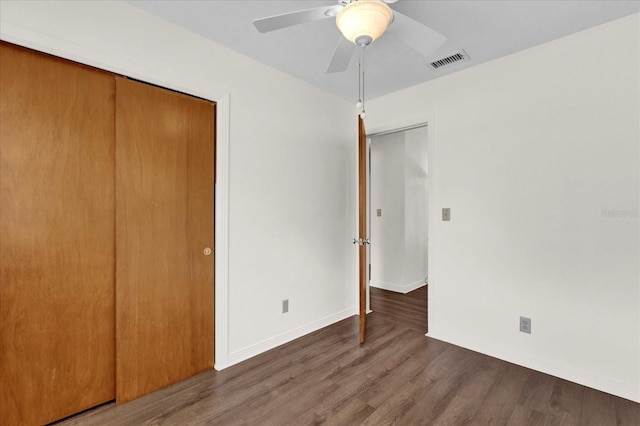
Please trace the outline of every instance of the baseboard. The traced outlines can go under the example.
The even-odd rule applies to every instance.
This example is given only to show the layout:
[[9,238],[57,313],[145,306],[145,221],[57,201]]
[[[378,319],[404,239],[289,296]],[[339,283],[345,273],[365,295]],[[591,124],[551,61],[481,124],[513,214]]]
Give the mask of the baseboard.
[[236,351],[230,352],[227,358],[228,362],[224,365],[215,364],[216,370],[221,370],[228,367],[246,360],[269,350],[330,325],[357,314],[353,309],[348,309],[343,311],[336,313],[289,331]]
[[550,375],[623,398],[640,403],[640,385],[621,382],[597,375],[587,371],[579,370],[544,359],[526,354],[497,348],[475,340],[440,332],[434,332],[430,330],[426,336],[496,358],[514,364]]
[[403,285],[399,284],[391,283],[387,283],[379,281],[375,281],[371,280],[369,285],[372,287],[405,294],[412,291],[422,287],[427,284],[423,280],[417,281],[413,283]]

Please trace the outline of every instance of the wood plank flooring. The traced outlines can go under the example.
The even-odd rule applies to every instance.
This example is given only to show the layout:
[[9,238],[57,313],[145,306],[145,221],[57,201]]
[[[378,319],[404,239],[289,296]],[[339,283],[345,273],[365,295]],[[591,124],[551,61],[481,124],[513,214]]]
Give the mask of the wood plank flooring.
[[405,294],[381,289],[370,286],[370,303],[372,311],[378,316],[382,316],[387,320],[401,324],[407,327],[423,333],[427,333],[427,300],[428,286],[426,285]]
[[639,404],[499,360],[427,337],[422,333],[378,315],[374,311],[367,320],[367,342],[361,346],[358,342],[358,317],[352,317],[224,370],[206,372],[121,406],[107,404],[63,421],[57,425],[388,425],[631,425],[639,425],[640,415]]

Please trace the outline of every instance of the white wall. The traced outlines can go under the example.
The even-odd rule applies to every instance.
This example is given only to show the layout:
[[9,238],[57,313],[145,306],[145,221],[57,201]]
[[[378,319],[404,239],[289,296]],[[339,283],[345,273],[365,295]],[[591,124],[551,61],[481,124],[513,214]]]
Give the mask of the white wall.
[[[367,128],[389,127],[431,115],[434,128],[434,170],[430,170],[430,183],[435,191],[434,215],[443,207],[451,207],[452,222],[437,221],[430,237],[429,334],[434,337],[640,402],[640,231],[638,214],[640,187],[640,47],[639,15],[634,15],[369,102]],[[532,335],[518,332],[519,315],[532,317]],[[618,210],[618,217],[611,217],[606,211]]]
[[405,282],[409,284],[408,291],[418,288],[424,285],[427,274],[428,202],[428,158],[427,149],[428,145],[427,126],[404,131],[405,143],[405,166],[404,170],[405,182],[405,214],[404,221],[405,257],[406,271]]
[[[424,285],[427,272],[427,204],[428,188],[427,145],[427,127],[380,135],[371,137],[371,286],[398,292],[406,293]],[[382,214],[379,218],[376,214],[377,209],[382,209]]]
[[[224,101],[219,125],[226,128],[229,146],[229,180],[228,233],[228,281],[221,277],[216,284],[216,367],[224,367],[356,312],[357,284],[354,267],[355,251],[349,239],[355,234],[355,113],[351,104],[121,2],[99,1],[3,2],[0,10],[2,39],[211,99]],[[290,313],[281,314],[281,299],[290,299]],[[217,236],[223,231],[218,223]],[[218,316],[228,308],[228,315]]]
[[[394,290],[404,284],[404,207],[404,172],[405,160],[404,137],[402,133],[394,133],[371,138],[370,152],[371,218],[371,269],[370,286]],[[377,209],[381,209],[381,217],[376,216]]]

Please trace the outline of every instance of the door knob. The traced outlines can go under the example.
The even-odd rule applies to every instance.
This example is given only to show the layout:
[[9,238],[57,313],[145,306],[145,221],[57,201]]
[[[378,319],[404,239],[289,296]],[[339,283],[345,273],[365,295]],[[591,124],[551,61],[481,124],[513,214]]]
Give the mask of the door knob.
[[208,247],[205,247],[203,251],[204,255],[208,256],[211,255],[212,251],[212,249]]

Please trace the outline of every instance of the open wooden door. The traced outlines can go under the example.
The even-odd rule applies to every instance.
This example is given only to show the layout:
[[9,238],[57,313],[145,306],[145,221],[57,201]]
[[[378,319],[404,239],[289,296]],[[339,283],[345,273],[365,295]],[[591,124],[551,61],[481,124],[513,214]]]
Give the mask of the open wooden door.
[[209,102],[123,78],[116,79],[116,389],[117,403],[123,403],[181,380],[213,367],[214,357],[213,267],[214,217],[214,164],[215,104]]
[[359,229],[358,240],[353,242],[358,243],[359,247],[359,337],[360,343],[364,343],[366,331],[367,281],[367,250],[369,243],[367,235],[367,177],[366,172],[367,162],[366,133],[363,119],[358,115],[358,183],[359,189],[358,193],[359,201],[358,205]]

